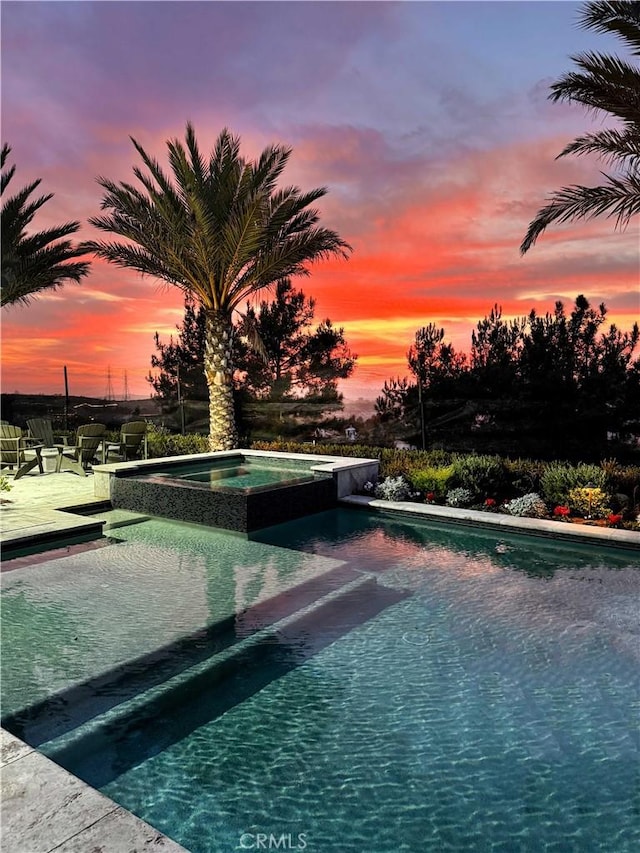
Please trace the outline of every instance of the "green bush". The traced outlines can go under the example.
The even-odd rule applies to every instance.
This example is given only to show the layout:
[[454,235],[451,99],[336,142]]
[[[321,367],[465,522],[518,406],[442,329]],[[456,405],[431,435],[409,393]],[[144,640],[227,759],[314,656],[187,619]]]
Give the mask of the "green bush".
[[564,462],[551,462],[545,468],[540,479],[540,483],[542,495],[547,502],[552,505],[559,505],[566,504],[571,490],[578,487],[584,487],[590,484],[596,487],[603,488],[605,484],[605,472],[599,465],[579,463],[575,466]]
[[640,467],[636,466],[628,466],[624,467],[617,465],[614,467],[610,467],[610,459],[601,464],[605,473],[605,480],[604,487],[607,492],[623,495],[627,497],[630,507],[635,509],[640,503]]
[[251,444],[252,449],[282,452],[317,454],[361,458],[378,459],[380,463],[380,477],[394,477],[402,475],[410,478],[413,471],[432,466],[445,466],[451,463],[452,455],[441,450],[423,451],[388,448],[355,444],[301,443],[278,440],[279,441],[256,441]]
[[454,466],[438,467],[431,466],[411,471],[410,480],[414,489],[421,492],[433,492],[439,498],[444,498],[451,485],[454,475]]
[[511,493],[523,495],[529,493],[538,492],[540,489],[540,482],[541,476],[544,470],[544,463],[527,459],[518,459],[512,460],[508,459],[504,461],[504,467],[506,479],[506,485]]
[[453,463],[456,483],[461,487],[470,490],[476,500],[498,494],[503,490],[506,479],[504,465],[500,457],[485,455],[469,455],[456,457]]
[[173,434],[164,428],[151,426],[147,434],[149,458],[158,458],[170,456],[176,456],[209,452],[208,436],[195,433],[185,435]]

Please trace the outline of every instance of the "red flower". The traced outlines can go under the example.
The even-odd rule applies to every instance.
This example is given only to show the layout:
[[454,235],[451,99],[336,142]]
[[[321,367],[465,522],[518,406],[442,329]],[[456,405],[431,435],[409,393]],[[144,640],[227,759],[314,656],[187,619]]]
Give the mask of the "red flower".
[[427,492],[425,496],[425,500],[429,502],[433,502],[435,498],[435,493],[432,491],[428,492]]
[[614,514],[612,513],[608,515],[608,521],[610,525],[615,526],[619,524],[622,520],[622,515],[620,514]]
[[496,505],[496,503],[495,499],[489,497],[485,499],[484,504],[484,505],[488,507],[492,507]]
[[570,508],[567,506],[561,506],[563,505],[554,507],[553,513],[554,517],[567,517],[570,512]]

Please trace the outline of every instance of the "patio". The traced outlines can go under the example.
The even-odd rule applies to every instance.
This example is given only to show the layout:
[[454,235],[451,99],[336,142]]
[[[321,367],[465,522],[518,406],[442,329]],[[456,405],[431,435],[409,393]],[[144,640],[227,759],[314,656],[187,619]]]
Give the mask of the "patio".
[[100,529],[95,520],[82,517],[65,510],[103,504],[105,500],[95,497],[93,476],[82,477],[70,472],[41,474],[35,469],[16,481],[9,477],[11,491],[0,493],[0,544],[5,552],[18,546],[27,540],[45,540],[65,532],[74,535],[90,534]]

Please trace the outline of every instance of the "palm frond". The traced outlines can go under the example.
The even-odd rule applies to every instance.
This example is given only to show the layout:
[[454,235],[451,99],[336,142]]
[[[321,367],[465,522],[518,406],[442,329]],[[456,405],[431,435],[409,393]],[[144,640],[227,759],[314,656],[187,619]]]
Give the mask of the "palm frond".
[[640,3],[627,0],[610,0],[606,2],[601,0],[597,2],[588,2],[582,11],[580,17],[580,23],[584,28],[607,34],[618,35],[625,41],[633,54],[640,55]]
[[640,70],[616,57],[588,53],[573,57],[581,72],[576,71],[568,72],[552,85],[549,99],[555,102],[564,101],[580,104],[590,111],[608,113],[625,122],[629,122],[637,126],[640,121]]
[[237,312],[239,316],[238,330],[241,336],[245,338],[251,350],[259,355],[264,363],[268,363],[269,355],[263,339],[260,334],[256,315],[254,311],[248,311],[245,313]]
[[[69,222],[45,230],[29,232],[29,228],[37,212],[54,196],[50,193],[36,198],[30,198],[40,184],[40,179],[33,181],[8,198],[3,197],[15,173],[15,165],[2,172],[1,188],[2,204],[0,227],[2,232],[1,251],[2,283],[0,305],[27,304],[34,297],[47,290],[56,290],[68,282],[78,282],[89,273],[90,262],[75,260],[87,253],[83,246],[75,246],[66,238],[77,232],[80,226],[79,222]],[[11,149],[4,143],[0,158],[3,170]]]
[[[558,156],[596,154],[616,170],[617,174],[604,174],[605,184],[600,187],[570,186],[555,193],[530,224],[519,250],[525,254],[551,222],[587,219],[601,215],[615,218],[616,228],[623,228],[640,210],[640,67],[616,56],[588,52],[571,57],[579,69],[561,76],[551,87],[549,98],[554,102],[563,101],[580,104],[590,111],[600,112],[618,121],[622,125],[582,135],[567,144]],[[581,17],[581,26],[601,32],[618,35],[635,56],[640,55],[640,2],[610,2],[596,0],[586,4]]]
[[627,160],[634,162],[640,158],[640,137],[636,133],[625,130],[607,129],[578,137],[567,145],[558,155],[556,159],[572,154],[596,154],[606,161],[617,164],[623,164]]
[[527,233],[520,247],[520,251],[523,255],[536,241],[542,232],[552,223],[588,219],[602,215],[609,217],[616,216],[616,228],[624,228],[632,216],[640,213],[640,177],[636,171],[632,171],[624,177],[618,178],[602,173],[607,182],[604,186],[588,187],[576,185],[563,188],[552,195],[549,203],[540,210],[529,226]]

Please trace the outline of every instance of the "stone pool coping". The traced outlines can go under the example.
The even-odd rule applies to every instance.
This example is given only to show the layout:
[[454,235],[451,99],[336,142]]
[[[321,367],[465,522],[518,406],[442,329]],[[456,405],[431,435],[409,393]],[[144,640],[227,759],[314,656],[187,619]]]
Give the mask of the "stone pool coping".
[[5,730],[0,728],[2,787],[1,820],[3,853],[84,853],[101,850],[137,852],[188,853],[186,849],[53,762],[42,754]]
[[594,544],[640,550],[640,532],[573,524],[543,519],[535,519],[510,516],[505,514],[411,502],[389,501],[351,494],[341,499],[340,504],[374,511],[391,513],[418,519],[433,520],[469,526],[500,529],[571,542]]

